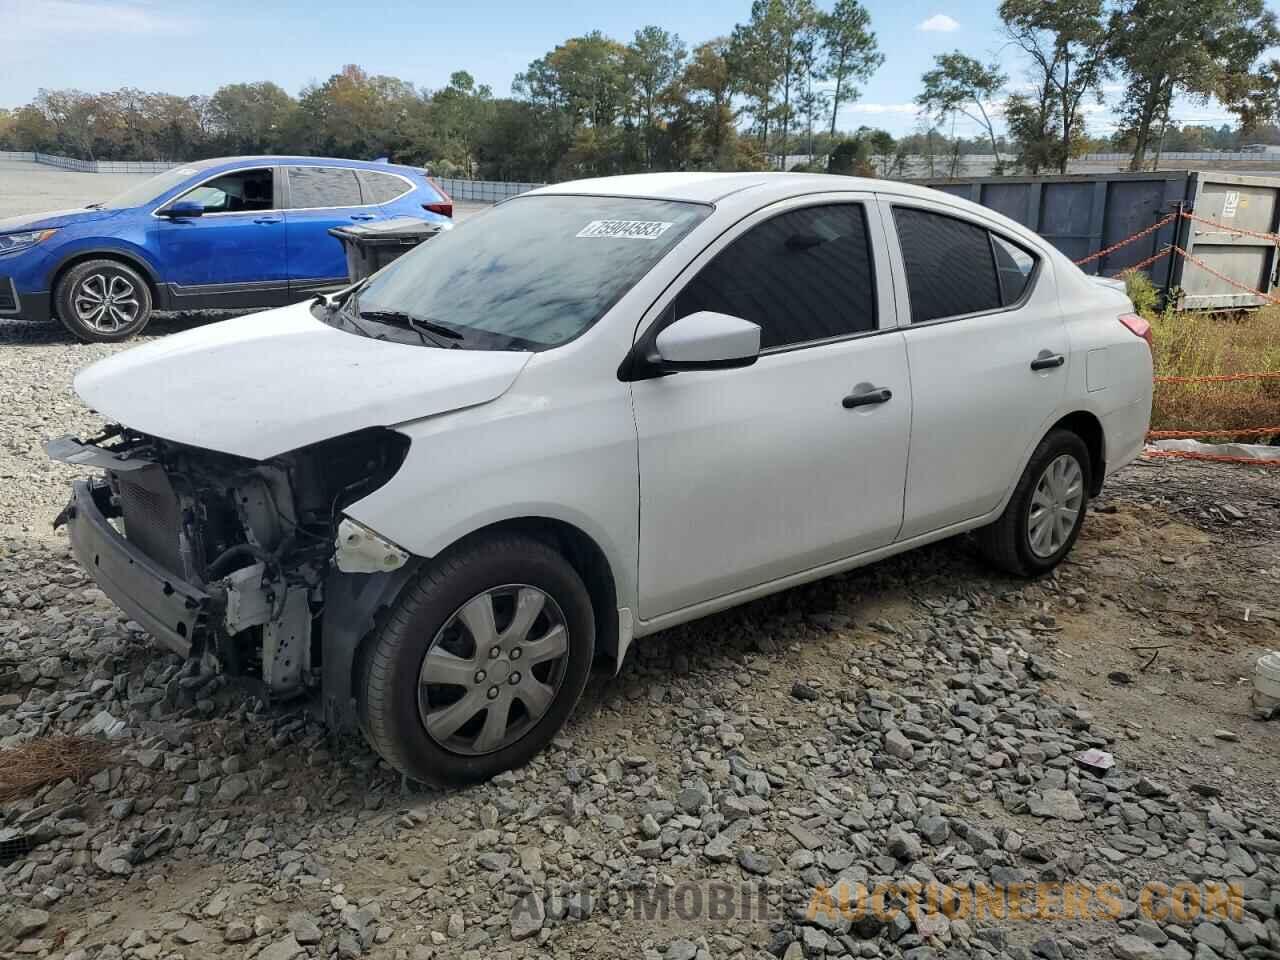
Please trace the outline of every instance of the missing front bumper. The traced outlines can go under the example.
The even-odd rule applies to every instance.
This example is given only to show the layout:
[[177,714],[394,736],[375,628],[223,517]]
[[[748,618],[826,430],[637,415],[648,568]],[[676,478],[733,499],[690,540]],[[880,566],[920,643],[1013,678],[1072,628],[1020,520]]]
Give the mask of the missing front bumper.
[[118,533],[105,516],[94,494],[94,487],[87,481],[75,481],[73,487],[72,500],[59,519],[66,519],[73,553],[109,598],[165,647],[184,657],[190,656],[195,636],[207,613],[211,595],[158,565]]

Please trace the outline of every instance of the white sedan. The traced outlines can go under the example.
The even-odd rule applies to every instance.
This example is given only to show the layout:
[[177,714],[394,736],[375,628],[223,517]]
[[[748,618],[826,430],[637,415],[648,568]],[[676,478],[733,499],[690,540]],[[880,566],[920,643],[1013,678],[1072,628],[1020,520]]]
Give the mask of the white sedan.
[[1115,285],[1090,279],[1040,237],[986,208],[911,184],[817,175],[670,173],[564,183],[517,197],[429,242],[344,293],[171,336],[94,364],[75,379],[80,397],[116,424],[95,439],[50,441],[51,456],[102,469],[76,485],[64,515],[76,553],[107,594],[170,650],[255,679],[276,697],[315,691],[331,723],[356,722],[386,761],[420,781],[454,783],[485,778],[530,759],[567,720],[597,655],[620,665],[634,639],[746,601],[970,530],[996,567],[1022,577],[1048,572],[1068,554],[1104,478],[1139,454],[1149,422],[1152,366],[1148,329]]

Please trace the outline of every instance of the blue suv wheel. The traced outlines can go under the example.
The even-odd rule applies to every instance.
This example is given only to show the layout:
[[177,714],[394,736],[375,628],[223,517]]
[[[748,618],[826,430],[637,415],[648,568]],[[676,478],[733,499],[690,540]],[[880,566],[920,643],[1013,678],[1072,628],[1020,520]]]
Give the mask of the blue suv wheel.
[[116,342],[130,338],[143,330],[151,317],[152,299],[147,282],[137,271],[120,261],[97,259],[76,264],[62,276],[55,292],[55,306],[59,318],[66,328],[79,339],[92,342]]

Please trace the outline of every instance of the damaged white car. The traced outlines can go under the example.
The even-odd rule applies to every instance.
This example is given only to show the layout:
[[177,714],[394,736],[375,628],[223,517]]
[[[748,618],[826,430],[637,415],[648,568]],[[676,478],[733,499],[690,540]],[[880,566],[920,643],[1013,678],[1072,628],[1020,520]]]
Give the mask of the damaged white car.
[[1038,236],[984,208],[913,185],[835,177],[747,173],[650,175],[556,185],[511,200],[413,251],[363,283],[334,296],[174,335],[101,361],[75,378],[80,397],[116,425],[95,438],[51,440],[49,455],[99,471],[78,483],[63,515],[76,554],[107,594],[167,648],[261,682],[276,697],[314,691],[332,724],[356,723],[385,760],[415,779],[441,784],[480,780],[530,759],[568,719],[596,656],[620,663],[633,639],[766,594],[969,530],[1001,569],[1027,576],[1050,570],[1068,553],[1103,478],[1139,453],[1149,420],[1152,370],[1146,327],[1120,291],[1090,279]]

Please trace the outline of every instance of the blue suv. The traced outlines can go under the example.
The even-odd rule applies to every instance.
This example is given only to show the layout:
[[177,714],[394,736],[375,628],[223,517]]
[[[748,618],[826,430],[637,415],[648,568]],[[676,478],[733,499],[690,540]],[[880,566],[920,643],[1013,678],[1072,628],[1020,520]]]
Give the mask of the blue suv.
[[46,320],[55,315],[74,335],[85,341],[112,342],[131,338],[145,327],[153,310],[272,307],[345,285],[348,268],[342,242],[328,234],[332,227],[407,215],[427,220],[449,221],[453,203],[422,170],[384,163],[321,158],[265,156],[212,159],[186,164],[146,180],[110,200],[81,209],[0,219],[0,315]]

